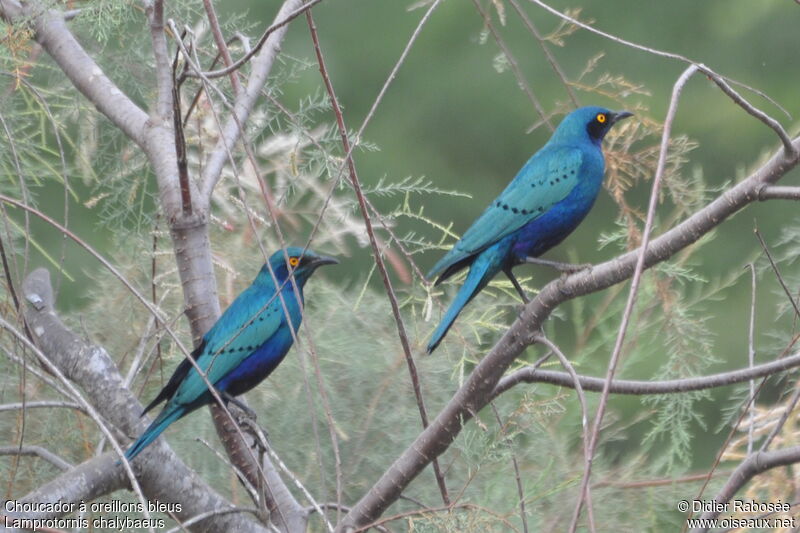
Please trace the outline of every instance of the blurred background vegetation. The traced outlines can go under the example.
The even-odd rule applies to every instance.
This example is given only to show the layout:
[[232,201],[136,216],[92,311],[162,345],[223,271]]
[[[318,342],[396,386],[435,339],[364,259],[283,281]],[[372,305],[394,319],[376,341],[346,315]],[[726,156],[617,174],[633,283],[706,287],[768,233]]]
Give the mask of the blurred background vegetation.
[[[355,160],[364,186],[425,272],[454,239],[441,228],[460,234],[550,135],[473,3],[447,0],[433,13],[366,131]],[[760,273],[756,311],[756,361],[773,360],[793,334],[794,324],[774,275],[767,270],[753,229],[757,226],[784,265],[786,278],[797,281],[798,210],[791,202],[775,201],[751,206],[687,253],[647,277],[620,377],[658,379],[746,366],[751,282],[744,265],[756,261]],[[419,421],[382,286],[373,273],[349,189],[341,186],[314,248],[350,257],[309,285],[310,319],[345,450],[348,501],[357,498],[417,432]],[[63,222],[66,202],[70,229],[125,267],[141,287],[149,287],[150,249],[157,224],[154,181],[139,155],[71,89],[46,57],[24,75],[51,105],[60,127],[58,139],[32,94],[17,87],[11,76],[0,80],[1,101],[21,153],[36,162],[25,167],[27,192],[43,212]],[[637,110],[637,122],[608,140],[614,167],[608,187],[583,225],[547,258],[577,262],[609,260],[636,240],[637,213],[644,213],[662,117],[673,85],[685,64],[653,56],[566,25],[528,1],[518,0],[570,81],[580,103]],[[469,508],[461,523],[441,523],[433,516],[417,525],[423,530],[504,530],[505,519],[518,526],[510,449],[522,465],[529,511],[542,528],[559,515],[565,492],[572,495],[581,470],[580,420],[574,393],[545,386],[522,386],[496,402],[507,429],[502,436],[490,411],[469,427],[443,459],[453,488],[470,481],[463,499],[499,514]],[[800,114],[800,55],[796,54],[800,5],[787,0],[554,2],[550,5],[623,38],[690,57],[735,80],[762,90],[796,117]],[[301,17],[291,24],[269,93],[303,121],[295,125],[265,100],[266,114],[249,126],[285,212],[289,237],[304,244],[320,205],[310,186],[329,187],[338,148],[305,21]],[[729,388],[709,393],[657,399],[613,398],[595,480],[630,480],[708,470],[740,411],[744,388]],[[773,133],[729,101],[711,82],[695,76],[684,92],[674,127],[673,164],[656,231],[662,231],[753,168],[779,145]],[[359,127],[427,5],[393,0],[324,1],[313,10],[330,73],[351,130]],[[52,265],[64,254],[59,303],[75,326],[106,347],[123,365],[148,327],[147,318],[92,259],[43,222],[11,213],[27,268]],[[302,357],[292,357],[252,398],[279,452],[300,477],[330,498],[333,477],[317,468],[331,459],[326,439],[315,452],[301,445],[312,430],[302,376],[310,374]],[[517,301],[502,280],[475,301],[435,357],[419,359],[430,413],[437,413],[475,362],[513,320]],[[88,15],[70,23],[112,78],[141,103],[152,98],[150,78],[148,38],[133,3],[87,2]],[[565,305],[549,322],[547,332],[584,374],[604,375],[625,293],[613,290]],[[517,61],[527,83],[556,123],[572,105],[564,87],[510,2],[479,2]],[[214,242],[223,306],[249,281],[262,259],[229,183],[217,196]],[[652,528],[680,523],[671,501],[696,491],[697,485],[676,485],[640,491],[609,487],[595,491],[595,509],[616,519],[634,516],[634,507],[620,509],[602,502],[638,501]],[[454,291],[452,285],[431,295],[402,269],[393,271],[417,355]],[[256,36],[271,22],[280,3],[231,0],[217,6],[227,28]],[[161,243],[163,306],[170,317],[181,311],[167,236],[156,231]],[[228,474],[178,429],[168,438],[198,460],[197,467],[212,476]],[[24,193],[3,137],[1,190],[18,198]],[[2,49],[3,70],[14,72],[36,51],[20,37],[21,46]],[[436,489],[428,471],[409,489],[412,496],[435,505]],[[796,133],[798,122],[753,93],[741,92]],[[547,269],[519,267],[529,288],[539,287],[556,275]],[[170,16],[189,25],[199,20],[194,5],[172,6]],[[784,383],[776,380],[763,391],[759,402],[779,402]],[[216,443],[206,416],[197,414],[190,422],[209,442]],[[109,321],[108,309],[133,316],[130,331],[117,332],[120,316]],[[163,371],[168,376],[179,355],[165,341]],[[82,458],[85,435],[74,434],[73,461]],[[520,363],[536,361],[543,351],[532,347]],[[142,395],[149,399],[161,380],[153,378]],[[312,147],[302,132],[313,132],[322,146]],[[4,395],[13,395],[13,377],[4,383]],[[428,302],[435,301],[431,321],[424,320]],[[256,236],[272,246],[271,229]],[[67,155],[63,165],[58,155],[59,138]],[[204,141],[188,138],[198,154]],[[640,522],[629,531],[649,529]],[[1,423],[13,431],[13,418]],[[786,181],[797,184],[797,170]]]

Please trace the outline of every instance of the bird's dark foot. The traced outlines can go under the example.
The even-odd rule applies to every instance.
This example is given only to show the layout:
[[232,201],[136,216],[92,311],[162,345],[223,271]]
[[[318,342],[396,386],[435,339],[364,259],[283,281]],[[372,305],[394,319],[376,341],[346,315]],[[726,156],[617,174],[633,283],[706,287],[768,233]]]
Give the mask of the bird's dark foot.
[[504,272],[511,282],[513,286],[520,296],[524,304],[526,304],[530,301],[521,285],[513,274],[510,268],[506,268]]
[[525,261],[526,263],[535,264],[551,267],[563,273],[573,273],[592,269],[593,267],[592,263],[577,264],[552,261],[534,257],[526,257]]
[[247,418],[242,421],[242,426],[249,429],[259,442],[260,442],[263,436],[262,448],[264,446],[271,446],[271,441],[268,430],[264,426],[260,425],[252,418]]
[[257,413],[248,406],[236,398],[224,392],[220,395],[227,405],[233,404],[248,418],[254,421],[258,420],[257,419]]

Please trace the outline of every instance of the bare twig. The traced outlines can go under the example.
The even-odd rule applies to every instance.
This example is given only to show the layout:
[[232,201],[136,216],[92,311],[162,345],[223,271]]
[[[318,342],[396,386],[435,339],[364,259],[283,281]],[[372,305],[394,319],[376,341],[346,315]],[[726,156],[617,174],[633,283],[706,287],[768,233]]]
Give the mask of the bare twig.
[[[335,115],[341,138],[344,151],[347,155],[346,159],[350,180],[358,202],[372,249],[375,262],[379,271],[389,300],[408,368],[423,427],[427,427],[429,422],[421,389],[419,377],[411,351],[410,345],[393,287],[384,262],[381,249],[377,242],[369,212],[352,156],[352,151],[342,113],[329,75],[325,63],[311,11],[307,11],[306,15],[321,75],[327,91]],[[444,477],[438,465],[438,461],[434,460],[433,465],[435,475],[445,506],[450,504]]]
[[729,86],[728,82],[742,86],[765,98],[786,114],[786,111],[762,92],[730,79],[715,72],[701,63],[679,54],[659,50],[632,42],[595,28],[563,13],[553,8],[540,0],[530,0],[556,16],[586,30],[623,45],[659,56],[680,61],[692,65],[715,82],[721,90],[748,113],[761,121],[775,131],[783,144],[787,157],[795,157],[795,150],[791,138],[780,124],[765,113],[748,102]]
[[256,54],[260,51],[272,34],[284,27],[290,22],[323,0],[310,0],[290,12],[285,14],[265,30],[254,47],[247,52],[244,56],[222,69],[213,71],[203,72],[187,73],[187,75],[197,77],[203,76],[209,79],[225,76],[233,72],[238,69],[252,58]]
[[[233,63],[226,41],[224,38],[212,0],[203,0],[203,4],[217,48],[226,68],[231,68]],[[236,69],[232,69],[230,73],[230,80],[234,95],[238,96],[241,91],[241,86]],[[266,39],[266,33],[259,42],[261,42]],[[249,54],[255,53],[250,50]]]
[[749,114],[762,122],[775,131],[782,142],[788,156],[795,156],[795,148],[792,143],[792,139],[778,121],[769,116],[761,110],[756,108],[735,91],[726,81],[723,77],[701,64],[697,66],[701,71],[712,79],[718,87]]
[[515,480],[517,487],[521,521],[523,526],[523,533],[528,533],[528,528],[525,504],[524,490],[521,477],[519,465],[517,459],[511,439],[507,435],[504,424],[494,403],[490,403],[493,412],[503,439],[507,441],[507,446],[510,452],[515,475]]
[[47,449],[36,445],[22,445],[20,446],[0,446],[0,455],[37,456],[53,465],[60,470],[65,471],[71,469],[73,465]]
[[591,442],[588,455],[585,459],[585,465],[579,499],[576,505],[572,520],[572,531],[576,528],[582,505],[589,486],[593,458],[599,439],[600,430],[607,405],[610,386],[617,368],[627,330],[638,294],[639,285],[645,265],[645,259],[650,241],[650,237],[655,218],[655,214],[658,203],[661,183],[666,162],[672,124],[677,110],[678,101],[682,90],[688,80],[699,68],[695,65],[690,65],[681,75],[675,83],[664,123],[658,162],[652,186],[646,221],[642,236],[642,240],[632,278],[630,290],[613,350],[608,367],[606,381],[595,417],[591,435]]
[[580,105],[574,90],[566,75],[542,36],[526,12],[522,9],[517,0],[510,0],[511,5],[520,17],[526,27],[538,42],[546,57],[548,62],[555,73],[562,83],[570,98],[573,104],[576,109]]
[[77,410],[85,414],[86,414],[85,409],[77,403],[60,401],[46,400],[42,401],[27,401],[23,403],[18,403],[4,404],[0,405],[0,412],[24,409],[43,408],[65,408]]
[[754,228],[754,232],[761,246],[767,257],[775,275],[794,310],[797,317],[800,317],[800,307],[794,298],[773,258],[771,253],[758,228]]
[[186,520],[179,522],[179,525],[166,531],[166,533],[176,533],[180,531],[186,531],[186,528],[206,519],[211,517],[230,514],[247,513],[258,516],[258,510],[254,508],[232,507],[232,508],[212,510],[200,513]]
[[[611,487],[625,489],[637,489],[662,486],[670,486],[679,483],[688,483],[705,480],[707,477],[707,473],[703,473],[673,478],[666,478],[649,480],[633,481],[602,480],[593,484],[593,488]],[[730,475],[730,472],[716,472],[715,476]]]
[[[751,275],[751,302],[748,332],[748,366],[751,370],[755,365],[755,350],[754,345],[755,325],[756,303],[756,295],[757,279],[754,263],[750,263],[746,266],[750,269]],[[749,382],[749,394],[750,400],[747,451],[748,456],[752,452],[755,426],[755,399],[756,395],[755,386],[755,382],[752,378]]]
[[759,193],[759,200],[781,199],[794,200],[800,200],[800,187],[794,186],[777,186],[776,185],[764,187]]
[[551,131],[555,130],[548,115],[537,98],[520,68],[516,59],[492,23],[490,17],[481,6],[478,0],[473,0],[473,4],[483,19],[486,26],[489,30],[508,62],[516,78],[519,85],[526,94],[534,108],[539,115],[542,122],[546,124]]
[[[573,387],[577,394],[581,410],[582,433],[584,445],[584,453],[585,457],[591,456],[591,439],[588,424],[588,409],[583,389],[577,374],[574,368],[567,358],[561,351],[558,346],[543,335],[537,335],[532,340],[548,347],[556,356],[572,380]],[[592,532],[596,531],[593,512],[591,496],[591,489],[587,487],[585,493],[585,499],[587,507],[587,513],[589,528]],[[570,527],[570,533],[574,532],[577,528],[577,517],[575,517]]]
[[[781,372],[800,367],[800,352],[791,356],[748,368],[704,376],[661,381],[613,380],[609,390],[611,394],[634,395],[652,395],[671,394],[710,389],[741,383],[760,377],[767,377]],[[566,387],[574,387],[574,382],[569,373],[538,369],[529,365],[502,378],[492,392],[492,399],[521,383],[546,383]],[[584,391],[599,392],[603,390],[605,380],[603,378],[579,375],[578,379]]]

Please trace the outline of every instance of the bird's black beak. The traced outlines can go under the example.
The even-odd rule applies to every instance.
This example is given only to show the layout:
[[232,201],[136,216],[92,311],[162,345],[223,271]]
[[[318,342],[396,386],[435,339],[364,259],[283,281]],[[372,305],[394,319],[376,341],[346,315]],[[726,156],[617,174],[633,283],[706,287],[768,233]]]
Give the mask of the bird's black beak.
[[619,121],[629,117],[633,116],[633,113],[628,111],[624,110],[616,113],[612,113],[610,120],[611,125],[612,125]]
[[325,265],[334,264],[338,264],[339,260],[333,257],[327,256],[320,256],[314,258],[310,263],[310,267],[316,268]]

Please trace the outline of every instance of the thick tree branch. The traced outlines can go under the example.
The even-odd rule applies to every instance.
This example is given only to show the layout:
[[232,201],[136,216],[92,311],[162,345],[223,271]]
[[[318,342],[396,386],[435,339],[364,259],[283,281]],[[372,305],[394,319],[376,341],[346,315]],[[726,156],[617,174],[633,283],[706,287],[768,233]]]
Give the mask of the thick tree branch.
[[[527,304],[522,314],[477,366],[464,384],[431,424],[395,461],[345,518],[341,529],[350,530],[368,525],[396,500],[404,489],[429,463],[452,443],[465,423],[489,401],[496,386],[509,366],[527,347],[555,308],[564,302],[580,296],[599,291],[626,280],[632,276],[640,251],[634,250],[586,271],[571,275],[562,283],[554,281],[546,285],[536,297]],[[773,184],[798,164],[797,149],[800,149],[800,138],[793,141],[795,150],[792,156],[782,149],[752,174],[682,222],[652,241],[644,257],[644,267],[648,268],[668,258],[697,241],[732,215],[757,199],[759,191],[764,187]]]
[[[26,306],[25,317],[38,345],[53,364],[82,389],[92,405],[100,414],[127,435],[137,434],[145,428],[145,422],[138,416],[142,407],[124,385],[114,363],[103,348],[87,343],[67,329],[56,315],[49,275],[45,269],[38,269],[27,277],[23,287],[26,300],[37,304]],[[142,471],[140,482],[149,499],[167,502],[180,501],[183,510],[177,515],[186,519],[211,509],[227,509],[231,505],[207,485],[174,454],[162,440],[151,444],[153,450],[136,463]],[[197,531],[264,531],[263,527],[251,518],[238,515],[217,515],[197,525]],[[88,500],[101,495],[85,492],[93,489],[96,482],[91,477],[80,484],[85,487],[83,492],[70,492],[71,496]],[[43,487],[33,493],[45,501],[56,501],[60,493],[46,492]],[[80,471],[77,475],[89,475],[93,472],[108,486],[107,472],[95,468]],[[123,479],[117,483],[126,483],[123,469],[110,463],[108,469]]]

